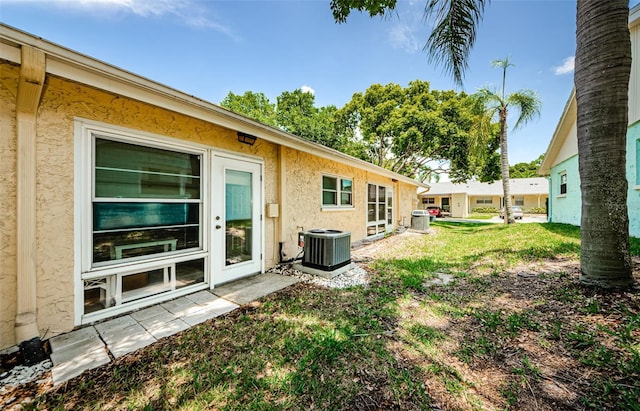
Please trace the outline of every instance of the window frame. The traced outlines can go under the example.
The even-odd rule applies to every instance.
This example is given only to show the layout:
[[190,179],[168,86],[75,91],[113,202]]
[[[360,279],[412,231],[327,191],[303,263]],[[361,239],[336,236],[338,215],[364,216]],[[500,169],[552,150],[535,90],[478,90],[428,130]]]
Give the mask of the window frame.
[[476,200],[476,205],[493,205],[493,197],[477,197]]
[[[394,203],[395,194],[392,186],[385,185],[371,182],[367,182],[366,189],[367,212],[365,216],[366,228],[366,237],[371,238],[380,237],[386,235],[394,227],[393,223]],[[370,201],[369,193],[370,187],[374,187],[375,195],[374,201]],[[370,206],[373,206],[373,214],[374,220],[369,220],[369,212]],[[380,198],[383,191],[384,191],[384,197]],[[391,205],[389,205],[388,199],[391,199]],[[382,216],[385,218],[380,218]]]
[[436,203],[436,201],[435,197],[423,197],[422,200],[422,204],[433,205],[437,204]]
[[[76,118],[74,126],[75,141],[74,146],[74,181],[74,220],[75,230],[74,253],[75,257],[74,294],[74,325],[80,325],[111,317],[159,302],[191,293],[198,290],[210,288],[209,221],[208,209],[210,205],[210,157],[208,148],[200,144],[180,141],[167,137],[83,119]],[[199,203],[198,226],[199,224],[198,247],[181,250],[169,251],[105,262],[93,263],[93,205],[95,201],[102,202],[105,198],[95,196],[95,140],[99,138],[147,147],[198,155],[200,164],[200,197],[195,202]],[[123,290],[116,290],[117,279],[131,274],[160,269],[171,269],[167,284],[168,289],[157,292],[152,292],[131,300],[107,305],[103,308],[85,313],[84,307],[86,282],[108,278],[106,285],[111,284],[111,296],[115,302],[115,296]],[[202,281],[197,281],[191,284],[176,287],[178,272],[175,265],[202,259]],[[162,198],[139,198],[139,202],[166,202]],[[168,202],[186,203],[184,198],[177,198]],[[128,199],[119,199],[128,203]]]
[[[322,209],[350,209],[354,208],[354,203],[353,199],[354,193],[354,185],[353,178],[323,173],[321,176],[321,205]],[[324,178],[330,178],[335,180],[336,189],[334,190],[324,189]],[[335,193],[336,202],[332,204],[326,203],[324,201],[324,196],[325,192],[330,192]],[[350,194],[350,204],[342,204],[342,194]],[[343,181],[347,181],[350,182],[351,191],[343,190]]]
[[566,170],[558,173],[559,177],[558,194],[559,197],[565,196],[567,195],[568,187],[568,178]]
[[524,207],[525,202],[525,198],[523,194],[522,196],[514,196],[514,206]]

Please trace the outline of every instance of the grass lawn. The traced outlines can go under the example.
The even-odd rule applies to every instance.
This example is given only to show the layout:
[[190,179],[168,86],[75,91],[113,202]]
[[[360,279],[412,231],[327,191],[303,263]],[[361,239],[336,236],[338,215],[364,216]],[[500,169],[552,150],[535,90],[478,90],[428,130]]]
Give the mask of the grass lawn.
[[474,213],[467,216],[466,219],[473,220],[489,220],[495,218],[493,217],[498,217],[497,213],[490,214],[492,213]]
[[[555,224],[479,224],[439,221],[432,223],[433,234],[389,237],[377,258],[369,263],[370,286],[339,290],[298,284],[229,314],[194,327],[81,376],[57,388],[38,394],[35,384],[23,390],[34,400],[26,409],[91,409],[360,410],[415,409],[470,410],[493,409],[541,410],[586,409],[640,409],[640,299],[637,290],[606,294],[578,285],[579,230],[574,227]],[[447,275],[455,280],[447,285],[433,284],[433,279]],[[633,239],[633,254],[640,254],[640,243]],[[636,279],[640,277],[636,258]]]

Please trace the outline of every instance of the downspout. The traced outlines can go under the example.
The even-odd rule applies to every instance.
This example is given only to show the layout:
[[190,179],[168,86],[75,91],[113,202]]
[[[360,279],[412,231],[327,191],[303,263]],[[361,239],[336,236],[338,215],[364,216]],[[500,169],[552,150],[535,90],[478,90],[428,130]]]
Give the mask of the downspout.
[[17,293],[15,328],[15,337],[26,365],[32,365],[45,359],[37,323],[36,276],[37,253],[36,242],[36,130],[37,113],[45,80],[46,60],[44,52],[24,45],[21,49],[21,64],[16,107],[17,147],[17,269],[16,275]]
[[278,177],[279,203],[280,211],[277,223],[277,237],[276,241],[278,241],[278,256],[276,260],[279,264],[285,260],[286,255],[284,250],[285,226],[287,208],[286,201],[287,198],[286,193],[286,176],[287,172],[286,161],[286,148],[281,144],[278,148]]

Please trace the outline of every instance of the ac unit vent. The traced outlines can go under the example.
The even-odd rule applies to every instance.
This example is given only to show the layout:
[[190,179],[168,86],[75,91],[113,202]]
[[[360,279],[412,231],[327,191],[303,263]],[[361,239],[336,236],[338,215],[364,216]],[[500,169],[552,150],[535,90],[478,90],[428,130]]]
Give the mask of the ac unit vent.
[[331,271],[344,266],[351,262],[350,255],[350,232],[345,232],[337,230],[315,229],[304,233],[304,256],[302,264],[304,266],[315,268],[325,271]]

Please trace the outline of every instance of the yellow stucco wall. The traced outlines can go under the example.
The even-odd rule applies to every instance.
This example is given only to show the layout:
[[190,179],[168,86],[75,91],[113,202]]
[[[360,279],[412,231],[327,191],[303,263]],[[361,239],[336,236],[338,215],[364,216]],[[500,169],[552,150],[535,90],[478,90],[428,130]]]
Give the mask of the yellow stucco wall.
[[5,64],[0,64],[0,205],[0,349],[4,348],[13,344],[14,326],[16,303],[16,225],[16,149],[15,98],[17,94],[19,72],[19,68],[13,65]]
[[[266,202],[273,201],[277,198],[276,164],[277,146],[260,139],[252,147],[237,142],[235,131],[125,98],[120,97],[47,75],[45,88],[38,112],[37,131],[37,281],[38,324],[41,336],[50,337],[73,328],[74,306],[73,292],[74,266],[74,118],[78,117],[183,140],[263,158],[265,162],[264,182]],[[13,325],[15,314],[15,230],[15,112],[3,107],[14,108],[19,73],[16,67],[2,63],[2,139],[0,143],[2,159],[0,166],[3,183],[0,189],[3,215],[0,222],[1,238],[0,291],[2,310],[0,317],[0,349],[14,344]],[[268,265],[273,265],[273,241],[266,241],[265,250]],[[273,232],[273,221],[266,220],[265,232]]]
[[[267,204],[280,202],[279,145],[260,139],[252,146],[239,143],[233,130],[53,76],[48,74],[37,116],[37,195],[34,200],[37,204],[37,304],[40,335],[46,339],[74,328],[74,174],[74,120],[79,118],[173,138],[264,159],[264,199]],[[417,203],[414,185],[395,182],[388,178],[292,149],[282,149],[285,167],[286,209],[280,208],[280,218],[264,217],[265,263],[267,269],[278,262],[279,220],[283,220],[285,249],[288,259],[297,255],[297,231],[325,226],[352,231],[352,242],[366,237],[366,187],[369,182],[395,188],[395,221],[401,223]],[[16,291],[16,141],[15,108],[19,67],[0,61],[0,102],[3,108],[0,112],[0,128],[2,135],[0,142],[0,216],[0,349],[13,345]],[[354,184],[354,209],[328,212],[321,207],[321,173],[353,178]]]
[[[358,168],[335,162],[293,149],[285,149],[283,154],[286,172],[285,177],[287,213],[283,231],[284,250],[287,258],[293,258],[298,254],[297,239],[298,232],[317,228],[338,229],[351,232],[351,241],[355,242],[366,238],[367,192],[367,185],[371,183],[394,188],[395,212],[395,227],[408,217],[410,222],[411,209],[417,205],[416,187],[405,183],[394,183],[390,178],[371,173]],[[352,179],[353,183],[353,207],[336,209],[322,208],[321,187],[323,174]]]

